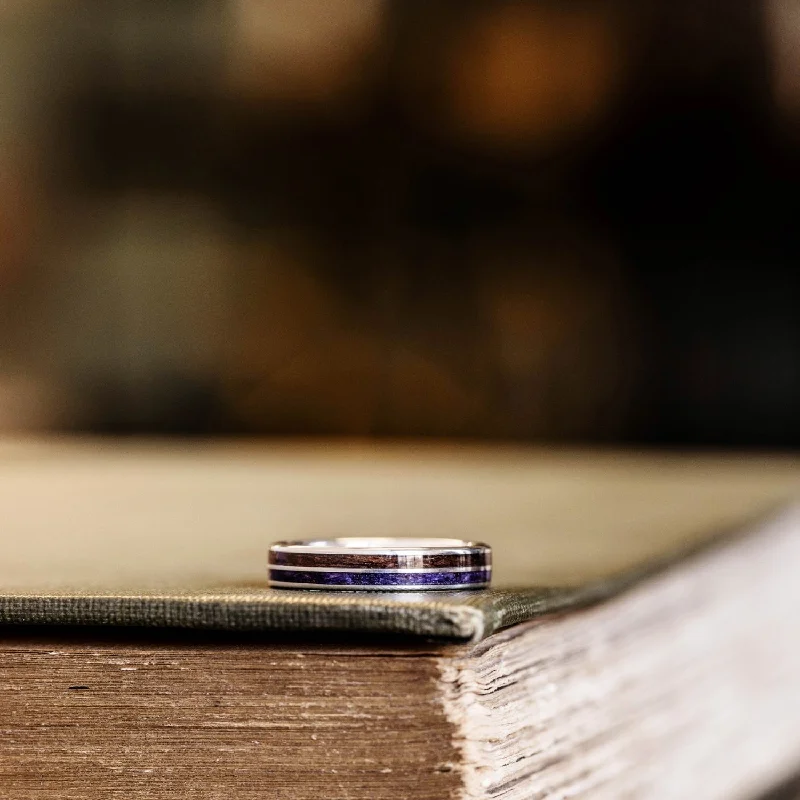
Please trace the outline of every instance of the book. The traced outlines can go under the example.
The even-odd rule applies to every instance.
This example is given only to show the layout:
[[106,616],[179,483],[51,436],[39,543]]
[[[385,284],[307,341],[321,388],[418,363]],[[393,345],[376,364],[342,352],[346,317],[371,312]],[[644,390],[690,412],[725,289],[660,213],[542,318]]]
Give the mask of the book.
[[[576,452],[506,447],[339,444],[113,444],[98,440],[0,443],[4,559],[0,565],[0,795],[12,797],[127,798],[496,798],[504,800],[565,797],[746,798],[759,796],[800,769],[800,643],[796,634],[800,594],[800,509],[795,505],[800,469],[789,457]],[[343,535],[453,536],[485,540],[494,547],[495,587],[487,591],[398,594],[277,590],[266,587],[266,548],[275,539]]]

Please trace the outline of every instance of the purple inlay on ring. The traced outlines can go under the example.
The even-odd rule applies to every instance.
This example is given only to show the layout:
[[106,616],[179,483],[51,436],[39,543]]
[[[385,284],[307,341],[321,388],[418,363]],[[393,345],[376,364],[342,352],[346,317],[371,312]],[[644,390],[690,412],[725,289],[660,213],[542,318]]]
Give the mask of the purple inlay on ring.
[[270,570],[269,577],[271,581],[326,586],[416,586],[429,587],[433,586],[444,587],[467,584],[478,585],[489,582],[491,574],[489,570],[480,570],[465,572],[394,573],[382,572],[339,572],[280,570]]

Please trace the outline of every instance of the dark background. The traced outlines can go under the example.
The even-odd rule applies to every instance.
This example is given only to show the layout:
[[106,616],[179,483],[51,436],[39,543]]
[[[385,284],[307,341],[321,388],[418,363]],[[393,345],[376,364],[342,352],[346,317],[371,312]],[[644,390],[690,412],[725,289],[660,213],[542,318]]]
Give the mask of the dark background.
[[800,444],[800,325],[798,313],[798,143],[793,75],[800,69],[800,36],[782,0],[697,0],[518,2],[272,2],[219,1],[86,1],[67,6],[43,3],[35,14],[0,17],[4,35],[18,42],[22,65],[5,80],[30,99],[5,140],[5,281],[0,286],[5,322],[6,425],[121,433],[409,436],[794,448]]

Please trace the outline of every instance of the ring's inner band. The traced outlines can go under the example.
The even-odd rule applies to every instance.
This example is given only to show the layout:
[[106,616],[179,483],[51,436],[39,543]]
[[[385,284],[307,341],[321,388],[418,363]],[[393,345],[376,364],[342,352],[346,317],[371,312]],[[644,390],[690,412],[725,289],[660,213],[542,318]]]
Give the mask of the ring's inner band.
[[479,543],[456,539],[444,538],[391,538],[369,537],[346,537],[340,538],[313,540],[298,540],[275,543],[270,549],[283,552],[338,552],[342,551],[365,552],[430,551],[434,550],[463,552],[477,548],[485,549],[487,547]]

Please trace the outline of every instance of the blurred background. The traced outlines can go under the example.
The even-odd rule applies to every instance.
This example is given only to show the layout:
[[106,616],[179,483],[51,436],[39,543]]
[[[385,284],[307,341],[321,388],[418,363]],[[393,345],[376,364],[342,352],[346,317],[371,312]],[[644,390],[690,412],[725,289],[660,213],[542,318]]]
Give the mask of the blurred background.
[[0,5],[0,430],[92,431],[101,433],[406,436],[799,448],[800,431],[800,3],[793,0],[321,0],[4,0]]

